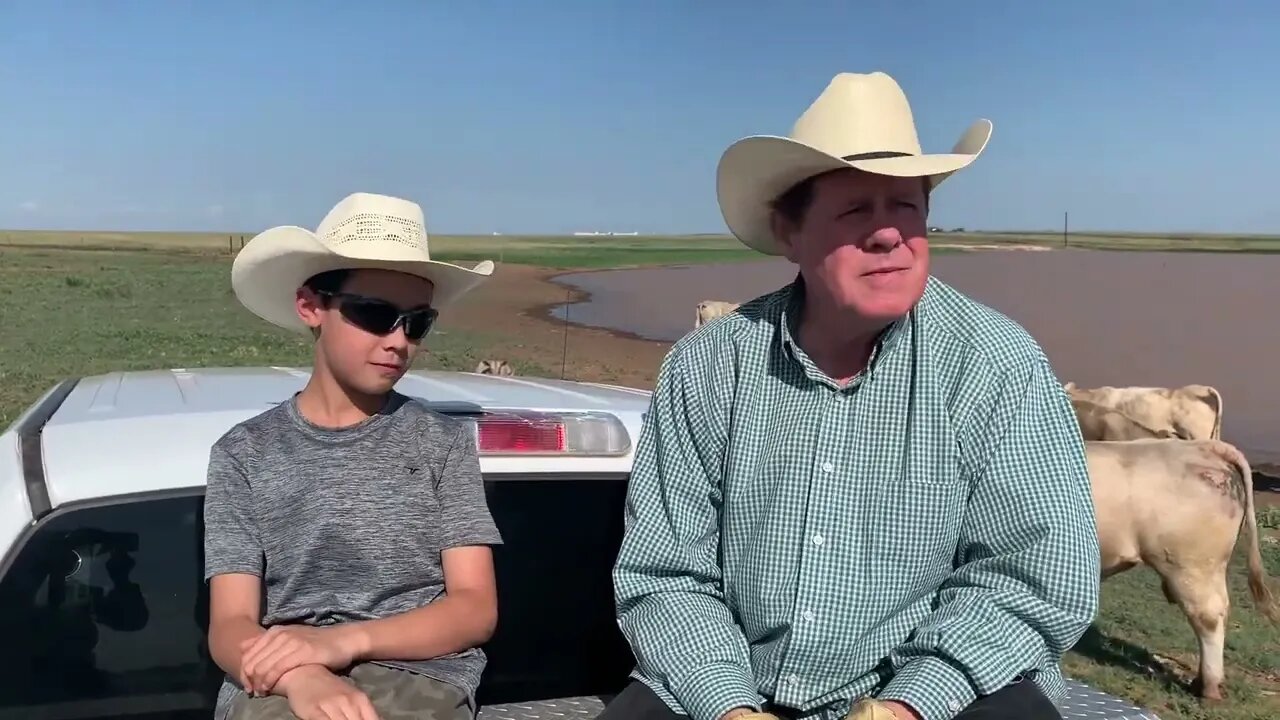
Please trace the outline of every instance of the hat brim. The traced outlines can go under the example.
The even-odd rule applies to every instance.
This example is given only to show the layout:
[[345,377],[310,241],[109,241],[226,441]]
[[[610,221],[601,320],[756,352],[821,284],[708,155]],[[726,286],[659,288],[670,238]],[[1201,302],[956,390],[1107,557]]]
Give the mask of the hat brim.
[[296,313],[296,293],[305,281],[318,273],[341,269],[378,269],[402,272],[426,279],[433,284],[432,306],[440,310],[448,307],[492,275],[495,265],[486,259],[472,268],[431,260],[396,260],[363,258],[345,255],[330,249],[311,231],[297,226],[278,226],[260,233],[244,246],[233,261],[231,279],[235,296],[246,308],[267,322],[292,331],[308,332],[309,328]]
[[953,173],[968,166],[982,153],[991,136],[992,123],[986,119],[974,122],[954,145],[951,153],[846,160],[787,137],[764,135],[748,137],[733,143],[722,156],[717,171],[717,196],[722,215],[731,232],[745,245],[767,255],[780,255],[784,253],[773,235],[771,227],[771,203],[782,193],[803,180],[833,170],[852,168],[875,174],[900,177],[928,177],[932,187],[936,187]]

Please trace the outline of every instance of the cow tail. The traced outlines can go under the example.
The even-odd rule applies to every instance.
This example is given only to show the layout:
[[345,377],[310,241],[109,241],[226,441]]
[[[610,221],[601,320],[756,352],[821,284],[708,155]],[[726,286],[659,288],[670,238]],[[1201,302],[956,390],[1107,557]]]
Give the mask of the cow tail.
[[1236,466],[1242,476],[1245,493],[1245,521],[1249,542],[1247,554],[1248,574],[1248,583],[1251,594],[1259,610],[1270,620],[1274,622],[1280,621],[1280,613],[1277,609],[1275,600],[1267,583],[1267,573],[1261,556],[1254,500],[1252,470],[1247,458],[1233,445],[1220,441],[1214,441],[1215,450],[1226,460]]
[[1212,432],[1212,438],[1215,440],[1221,440],[1221,428],[1223,413],[1224,413],[1223,398],[1216,388],[1211,387],[1210,390],[1213,394],[1217,405],[1216,409],[1214,426]]

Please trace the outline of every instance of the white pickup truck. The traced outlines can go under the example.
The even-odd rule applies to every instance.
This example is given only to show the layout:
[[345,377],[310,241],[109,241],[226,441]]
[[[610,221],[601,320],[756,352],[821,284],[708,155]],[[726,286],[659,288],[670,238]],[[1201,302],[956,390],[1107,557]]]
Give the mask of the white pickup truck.
[[[307,382],[307,370],[291,368],[230,368],[124,372],[67,380],[51,388],[0,437],[0,720],[130,720],[210,717],[221,673],[206,651],[207,593],[202,578],[202,502],[209,447],[229,427],[289,397]],[[412,372],[397,387],[442,412],[471,419],[476,427],[488,501],[507,543],[496,550],[500,611],[499,628],[486,649],[490,660],[480,692],[481,720],[590,720],[624,683],[634,660],[614,621],[610,572],[623,527],[622,510],[634,447],[650,399],[647,391],[588,383],[446,372]],[[1082,684],[1073,683],[1061,709],[1067,720],[1155,720],[1156,716]]]

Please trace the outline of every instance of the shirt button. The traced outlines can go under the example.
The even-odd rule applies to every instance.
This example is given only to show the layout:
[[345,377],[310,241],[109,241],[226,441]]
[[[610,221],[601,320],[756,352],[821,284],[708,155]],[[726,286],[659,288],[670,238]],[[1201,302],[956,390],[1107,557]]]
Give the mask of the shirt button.
[[795,674],[790,674],[786,679],[786,683],[793,686],[799,683],[799,677]]
[[815,618],[815,613],[811,610],[805,610],[802,614],[802,618],[807,622],[812,622]]
[[825,538],[820,534],[816,534],[812,536],[812,542],[816,545],[823,545]]
[[961,705],[958,701],[953,700],[948,703],[948,710],[953,713],[958,713],[963,709]]
[[829,462],[824,462],[821,467],[825,473],[829,473],[833,472],[834,468],[833,463]]

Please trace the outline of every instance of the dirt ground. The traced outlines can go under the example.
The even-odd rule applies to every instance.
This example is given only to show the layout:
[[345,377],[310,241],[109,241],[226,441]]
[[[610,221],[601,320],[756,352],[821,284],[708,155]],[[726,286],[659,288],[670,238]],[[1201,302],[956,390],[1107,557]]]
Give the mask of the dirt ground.
[[569,291],[548,279],[561,271],[517,265],[500,266],[492,282],[486,283],[450,313],[447,321],[442,319],[440,328],[447,332],[450,327],[467,328],[509,337],[509,346],[494,349],[493,354],[510,362],[517,360],[536,365],[558,378],[564,357],[565,379],[615,383],[645,389],[651,389],[657,370],[671,343],[646,340],[609,331],[555,322],[548,314],[548,308],[587,299],[581,291]]

